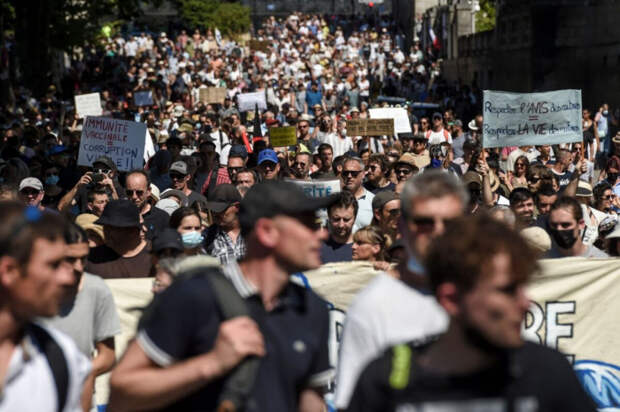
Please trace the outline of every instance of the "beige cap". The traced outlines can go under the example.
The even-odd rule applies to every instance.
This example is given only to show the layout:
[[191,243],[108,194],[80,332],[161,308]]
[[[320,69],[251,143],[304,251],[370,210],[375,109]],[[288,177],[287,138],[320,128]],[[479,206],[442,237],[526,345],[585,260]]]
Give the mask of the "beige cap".
[[523,237],[531,247],[540,252],[546,252],[551,249],[551,239],[547,232],[542,228],[535,226],[523,229],[520,233]]

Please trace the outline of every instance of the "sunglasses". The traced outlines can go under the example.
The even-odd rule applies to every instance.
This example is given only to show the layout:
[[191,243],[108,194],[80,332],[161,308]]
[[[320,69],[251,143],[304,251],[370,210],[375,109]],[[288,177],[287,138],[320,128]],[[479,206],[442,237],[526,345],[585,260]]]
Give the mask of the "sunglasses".
[[26,188],[22,190],[21,189],[20,193],[26,196],[37,196],[40,192],[41,191],[31,188]]
[[412,169],[406,168],[399,168],[395,170],[395,172],[397,175],[401,175],[402,174],[407,175],[412,173]]
[[229,173],[238,173],[245,168],[241,167],[228,167],[227,169]]
[[170,173],[170,178],[174,180],[181,180],[186,177],[185,176],[185,175],[180,174],[176,173]]
[[145,191],[143,190],[134,190],[126,189],[126,194],[128,197],[132,197],[134,193],[139,197],[141,197],[144,195]]
[[349,170],[343,170],[341,174],[342,174],[343,177],[350,177],[348,176],[355,178],[361,173],[361,171]]
[[517,167],[525,167],[525,164],[519,163],[518,163],[514,166]]
[[605,196],[601,196],[601,199],[604,200],[613,200],[615,197],[615,195],[607,195]]
[[439,220],[444,224],[444,226],[448,226],[452,223],[453,219],[448,219],[436,218],[428,216],[411,216],[407,218],[409,222],[415,225],[418,232],[427,233],[434,231],[436,225]]

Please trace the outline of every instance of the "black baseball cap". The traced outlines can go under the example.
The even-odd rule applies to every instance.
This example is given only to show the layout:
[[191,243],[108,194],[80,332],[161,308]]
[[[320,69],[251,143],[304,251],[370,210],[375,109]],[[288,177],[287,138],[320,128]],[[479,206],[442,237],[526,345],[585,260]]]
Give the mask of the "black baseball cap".
[[216,213],[219,213],[223,211],[231,205],[238,202],[241,202],[242,198],[238,190],[235,185],[229,184],[221,184],[217,185],[210,197],[211,200],[207,201],[206,208]]
[[165,228],[161,231],[154,237],[152,245],[152,252],[156,254],[161,251],[165,249],[172,249],[177,250],[182,252],[184,250],[182,240],[180,233],[175,230],[171,228]]
[[260,183],[255,185],[250,188],[241,202],[239,217],[242,228],[251,228],[257,220],[264,217],[269,218],[279,215],[284,215],[295,217],[305,213],[312,212],[322,208],[327,208],[339,199],[338,193],[325,197],[312,198],[306,195],[301,187],[291,182],[274,181]]
[[111,170],[116,170],[116,166],[112,159],[109,157],[104,155],[97,158],[95,160],[92,164],[94,168],[95,163],[96,164],[102,164],[104,165]]
[[119,199],[110,201],[105,207],[102,214],[98,220],[94,222],[95,224],[123,228],[140,227],[140,215],[138,207],[132,202],[129,200]]

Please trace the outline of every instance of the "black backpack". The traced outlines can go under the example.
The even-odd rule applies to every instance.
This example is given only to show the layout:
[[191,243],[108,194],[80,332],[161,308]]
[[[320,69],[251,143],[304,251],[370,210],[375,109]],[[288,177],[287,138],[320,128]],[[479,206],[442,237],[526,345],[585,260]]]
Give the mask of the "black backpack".
[[67,400],[69,380],[69,372],[67,362],[62,349],[60,346],[49,333],[49,332],[42,327],[33,323],[28,325],[28,329],[38,345],[41,351],[45,355],[53,375],[56,388],[57,398],[57,409],[59,412],[63,411]]

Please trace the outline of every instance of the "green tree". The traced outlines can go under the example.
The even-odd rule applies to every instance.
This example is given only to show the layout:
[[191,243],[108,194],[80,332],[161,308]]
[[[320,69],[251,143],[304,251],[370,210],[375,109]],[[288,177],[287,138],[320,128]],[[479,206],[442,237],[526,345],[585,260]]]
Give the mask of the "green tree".
[[249,30],[251,24],[250,15],[250,8],[242,5],[236,2],[222,2],[218,0],[177,0],[178,9],[181,17],[189,29],[213,29],[218,28],[223,35],[232,35],[241,33]]
[[494,0],[480,0],[479,4],[481,9],[476,13],[476,32],[486,31],[494,29],[496,22],[496,13],[495,4]]

